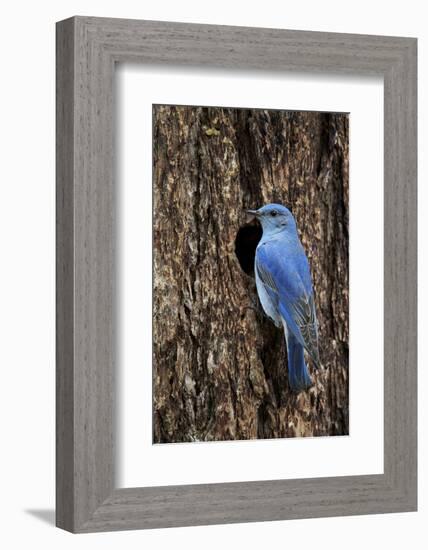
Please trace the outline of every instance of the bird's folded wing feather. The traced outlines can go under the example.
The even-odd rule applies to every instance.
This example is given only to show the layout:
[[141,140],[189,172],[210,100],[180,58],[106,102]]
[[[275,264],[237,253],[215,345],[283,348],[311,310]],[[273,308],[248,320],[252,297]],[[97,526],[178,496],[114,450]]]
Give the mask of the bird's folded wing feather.
[[271,246],[267,245],[257,248],[256,263],[257,275],[274,302],[278,304],[278,309],[284,313],[291,321],[289,328],[304,347],[319,366],[318,339],[318,330],[312,286],[308,262],[302,250],[302,256],[292,257],[285,260],[279,245]]
[[313,294],[309,296],[305,295],[300,297],[292,302],[285,300],[293,318],[301,334],[304,346],[318,367],[320,363],[318,347],[318,329]]

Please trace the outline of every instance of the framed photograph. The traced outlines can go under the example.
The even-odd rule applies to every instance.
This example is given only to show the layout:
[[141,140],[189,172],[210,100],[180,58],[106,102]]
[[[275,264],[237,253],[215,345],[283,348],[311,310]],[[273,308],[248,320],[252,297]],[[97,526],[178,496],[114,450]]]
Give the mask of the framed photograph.
[[417,508],[416,235],[416,39],[81,17],[57,23],[57,526],[73,532],[85,532],[409,511]]

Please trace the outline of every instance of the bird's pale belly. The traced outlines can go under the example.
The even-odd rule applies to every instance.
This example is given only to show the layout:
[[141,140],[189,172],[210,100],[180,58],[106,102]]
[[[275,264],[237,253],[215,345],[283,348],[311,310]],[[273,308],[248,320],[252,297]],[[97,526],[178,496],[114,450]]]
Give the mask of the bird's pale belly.
[[276,306],[273,302],[266,290],[264,284],[261,282],[256,269],[255,272],[256,285],[259,298],[264,311],[272,320],[276,326],[281,327],[282,321]]

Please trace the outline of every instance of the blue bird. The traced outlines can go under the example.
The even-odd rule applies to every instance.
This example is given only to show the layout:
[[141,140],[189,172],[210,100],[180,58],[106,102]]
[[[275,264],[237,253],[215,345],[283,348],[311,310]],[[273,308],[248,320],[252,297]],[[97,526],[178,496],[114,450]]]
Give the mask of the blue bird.
[[310,269],[308,261],[298,235],[295,219],[287,208],[278,204],[268,204],[257,210],[247,210],[258,219],[262,226],[263,234],[256,250],[255,261],[255,277],[258,295],[263,308],[268,317],[279,327],[283,326],[287,347],[289,384],[292,390],[296,392],[307,389],[312,383],[304,358],[304,348],[319,369],[318,328]]

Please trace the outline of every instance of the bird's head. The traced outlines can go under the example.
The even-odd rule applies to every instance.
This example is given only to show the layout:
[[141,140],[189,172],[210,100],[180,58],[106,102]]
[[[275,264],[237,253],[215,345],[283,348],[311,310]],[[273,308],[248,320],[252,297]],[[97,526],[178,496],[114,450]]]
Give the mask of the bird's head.
[[264,233],[275,233],[287,230],[295,230],[296,226],[292,213],[284,206],[279,204],[268,204],[256,210],[247,210],[247,212],[255,216],[261,224]]

